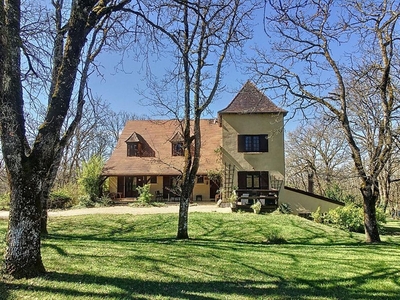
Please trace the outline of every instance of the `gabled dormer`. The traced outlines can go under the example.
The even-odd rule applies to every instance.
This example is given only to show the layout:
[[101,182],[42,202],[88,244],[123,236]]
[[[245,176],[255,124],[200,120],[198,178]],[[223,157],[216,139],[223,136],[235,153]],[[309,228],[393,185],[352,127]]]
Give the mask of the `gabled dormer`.
[[171,150],[172,156],[184,156],[184,142],[183,135],[179,132],[175,132],[175,133],[170,140],[171,144]]
[[133,132],[131,136],[125,141],[127,145],[127,156],[130,157],[135,157],[133,156],[141,157],[143,154],[143,147],[144,141],[142,137],[138,134],[135,132]]

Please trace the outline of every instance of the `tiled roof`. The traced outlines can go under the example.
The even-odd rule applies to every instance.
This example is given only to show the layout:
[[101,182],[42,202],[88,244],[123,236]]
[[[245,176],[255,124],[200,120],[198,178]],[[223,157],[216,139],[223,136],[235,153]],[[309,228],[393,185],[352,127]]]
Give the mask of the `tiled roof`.
[[[172,141],[180,137],[180,127],[178,121],[174,120],[132,120],[127,122],[121,134],[118,142],[109,160],[107,161],[103,170],[103,175],[113,176],[156,175],[178,175],[183,167],[184,156],[172,156]],[[206,174],[208,170],[216,169],[219,165],[215,151],[221,144],[222,133],[218,123],[214,120],[207,120],[205,119],[200,122],[202,138],[200,166],[198,174]],[[146,157],[127,157],[127,141],[133,141],[137,140],[144,144],[145,153],[152,153]]]
[[254,84],[248,81],[246,83],[231,102],[226,108],[218,112],[219,114],[230,113],[236,114],[263,113],[282,113],[286,115],[287,111],[277,106],[266,96],[260,91],[257,88]]

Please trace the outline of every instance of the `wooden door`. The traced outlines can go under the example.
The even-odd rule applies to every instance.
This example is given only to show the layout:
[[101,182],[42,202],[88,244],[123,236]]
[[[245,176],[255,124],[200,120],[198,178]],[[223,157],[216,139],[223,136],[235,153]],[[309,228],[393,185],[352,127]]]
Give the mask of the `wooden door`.
[[133,197],[135,196],[134,193],[136,190],[134,184],[134,177],[132,176],[125,176],[125,197]]

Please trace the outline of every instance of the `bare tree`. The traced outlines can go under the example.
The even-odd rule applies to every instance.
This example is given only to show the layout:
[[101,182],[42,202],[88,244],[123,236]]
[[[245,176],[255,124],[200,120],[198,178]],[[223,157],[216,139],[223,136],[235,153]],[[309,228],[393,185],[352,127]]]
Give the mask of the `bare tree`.
[[[269,0],[266,18],[266,32],[271,35],[275,33],[272,49],[259,52],[260,56],[254,63],[260,76],[286,100],[286,104],[298,107],[319,107],[338,121],[350,151],[357,174],[360,180],[360,190],[363,195],[366,242],[381,242],[376,220],[376,202],[378,198],[378,177],[391,154],[392,142],[392,127],[393,115],[398,108],[394,94],[394,79],[397,75],[394,66],[397,62],[395,49],[398,45],[397,24],[400,14],[400,5],[397,1],[387,0],[378,3],[374,1],[343,1],[339,2],[331,0],[309,1],[279,1]],[[377,117],[379,130],[373,134],[373,145],[369,152],[364,151],[351,118],[349,103],[352,99],[350,83],[355,84],[361,82],[368,78],[372,87],[363,98],[368,102],[372,96],[381,108]],[[366,161],[365,156],[369,153],[370,157]]]
[[293,131],[289,132],[286,144],[286,171],[288,182],[298,188],[305,189],[313,193],[313,186],[319,194],[324,195],[326,188],[332,184],[354,175],[344,171],[348,163],[348,154],[345,150],[345,143],[336,123],[331,121],[330,120],[316,120],[313,124],[298,127]]
[[[115,112],[110,108],[109,104],[99,98],[93,99],[90,97],[85,106],[81,122],[76,128],[74,136],[66,143],[57,176],[55,185],[60,188],[70,183],[76,183],[76,179],[77,171],[82,167],[82,162],[87,161],[94,155],[104,158],[109,157],[118,140],[119,135],[127,121],[140,118],[134,114],[123,111]],[[74,117],[70,113],[68,117]]]
[[221,88],[220,84],[224,65],[240,48],[246,40],[250,38],[250,31],[246,23],[251,19],[251,15],[257,4],[250,1],[237,0],[201,1],[155,1],[142,1],[140,12],[133,12],[154,30],[152,38],[157,41],[160,48],[159,55],[168,56],[174,66],[162,80],[152,77],[151,87],[154,92],[153,101],[161,114],[167,115],[179,120],[183,137],[184,157],[184,166],[182,171],[180,205],[177,239],[188,239],[188,212],[189,202],[193,189],[200,159],[201,143],[200,118]]
[[[20,50],[21,44],[21,6],[20,1],[9,0],[0,4],[2,51],[0,68],[1,80],[0,117],[2,150],[8,173],[11,195],[9,226],[7,235],[4,265],[4,272],[17,278],[37,276],[45,271],[41,256],[41,221],[43,192],[47,193],[51,185],[48,181],[52,172],[58,168],[57,164],[66,140],[71,135],[80,119],[81,109],[77,111],[75,118],[66,132],[61,136],[61,130],[70,105],[82,51],[87,41],[87,37],[99,22],[128,3],[130,1],[101,1],[83,0],[71,1],[69,19],[63,24],[59,15],[63,6],[63,1],[52,1],[56,12],[55,18],[57,29],[54,40],[53,63],[51,75],[51,84],[48,93],[49,97],[46,115],[38,130],[32,145],[28,143],[24,115],[24,99],[22,91]],[[83,100],[78,106],[83,106]]]
[[108,135],[110,136],[112,144],[112,148],[117,144],[119,137],[119,136],[128,120],[143,119],[142,117],[138,116],[135,114],[130,112],[124,111],[114,112],[116,111],[109,111],[108,121],[103,125]]

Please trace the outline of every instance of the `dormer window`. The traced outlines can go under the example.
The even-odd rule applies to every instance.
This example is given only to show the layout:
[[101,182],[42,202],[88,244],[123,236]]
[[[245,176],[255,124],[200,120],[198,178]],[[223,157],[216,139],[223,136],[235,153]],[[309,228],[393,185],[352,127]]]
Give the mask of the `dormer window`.
[[183,142],[173,142],[172,145],[172,156],[182,156],[184,155],[184,151]]
[[184,145],[183,141],[184,141],[182,134],[178,132],[176,132],[170,140],[172,147],[172,156],[184,156]]
[[137,156],[141,156],[142,154],[142,146],[140,142],[135,142],[133,143],[127,143],[127,155],[128,157]]
[[135,132],[125,141],[127,145],[127,156],[130,157],[138,156],[142,156],[143,152],[143,148],[140,135]]

